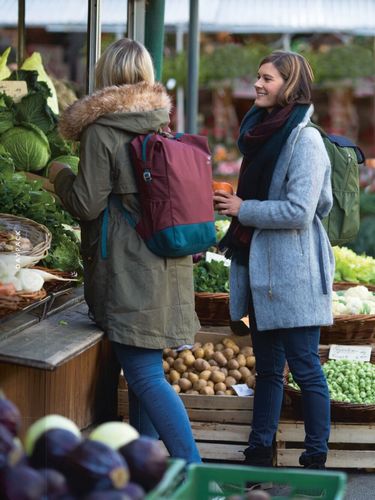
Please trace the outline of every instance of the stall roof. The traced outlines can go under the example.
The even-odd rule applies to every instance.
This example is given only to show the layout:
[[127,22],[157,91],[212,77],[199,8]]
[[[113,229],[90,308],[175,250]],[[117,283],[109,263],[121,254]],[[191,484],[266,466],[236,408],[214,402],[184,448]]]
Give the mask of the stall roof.
[[[342,32],[370,36],[375,35],[375,0],[199,0],[200,30],[206,32],[224,31],[242,33],[283,33]],[[87,0],[26,0],[26,26],[44,27],[52,31],[87,31]],[[123,32],[126,24],[127,10],[127,0],[102,0],[102,31]],[[165,30],[174,30],[178,24],[183,30],[188,31],[189,9],[189,0],[165,0]],[[17,2],[13,0],[0,0],[0,27],[17,27]]]

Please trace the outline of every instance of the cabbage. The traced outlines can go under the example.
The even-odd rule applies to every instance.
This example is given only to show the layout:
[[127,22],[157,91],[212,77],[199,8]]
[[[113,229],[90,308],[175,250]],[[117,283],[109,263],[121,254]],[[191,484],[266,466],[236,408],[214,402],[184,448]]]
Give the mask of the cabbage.
[[33,171],[37,171],[44,167],[48,161],[50,156],[50,150],[47,138],[43,132],[37,127],[31,124],[23,123],[22,125],[10,129],[0,136],[0,142],[11,156],[17,170]]
[[3,53],[0,57],[0,80],[2,80],[6,79],[10,76],[11,72],[8,67],[7,64],[8,57],[12,47],[8,47]]
[[46,176],[48,175],[49,169],[51,165],[53,162],[57,162],[65,164],[69,166],[73,172],[73,173],[77,175],[78,171],[79,157],[71,155],[62,155],[64,156],[59,156],[55,158],[48,164]]

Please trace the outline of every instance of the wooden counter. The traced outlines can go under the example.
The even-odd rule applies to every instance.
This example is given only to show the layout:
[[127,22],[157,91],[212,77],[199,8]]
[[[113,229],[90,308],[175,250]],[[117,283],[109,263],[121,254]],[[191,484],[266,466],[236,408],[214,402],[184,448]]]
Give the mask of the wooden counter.
[[5,392],[6,396],[16,404],[20,410],[23,418],[23,432],[34,421],[44,415],[54,413],[63,415],[71,419],[82,429],[100,421],[116,419],[117,409],[117,383],[120,370],[107,339],[94,323],[88,318],[86,305],[83,301],[82,292],[76,291],[74,296],[62,307],[57,304],[56,309],[50,312],[47,318],[41,321],[30,316],[23,319],[26,328],[22,328],[22,317],[15,324],[3,325],[0,331],[0,388]]

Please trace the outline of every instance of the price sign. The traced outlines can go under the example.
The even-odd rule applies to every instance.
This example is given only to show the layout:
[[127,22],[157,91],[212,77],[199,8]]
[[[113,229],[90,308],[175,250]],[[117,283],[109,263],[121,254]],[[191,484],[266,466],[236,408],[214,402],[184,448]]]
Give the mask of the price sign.
[[235,391],[237,395],[242,397],[247,396],[252,396],[254,393],[253,389],[250,388],[246,385],[248,384],[235,384],[237,385],[232,385],[231,388]]
[[331,345],[329,353],[329,359],[359,361],[366,362],[370,361],[372,348],[371,346],[361,346],[339,345]]
[[28,93],[27,86],[25,81],[0,81],[0,93],[3,92],[12,98],[15,103],[19,101]]

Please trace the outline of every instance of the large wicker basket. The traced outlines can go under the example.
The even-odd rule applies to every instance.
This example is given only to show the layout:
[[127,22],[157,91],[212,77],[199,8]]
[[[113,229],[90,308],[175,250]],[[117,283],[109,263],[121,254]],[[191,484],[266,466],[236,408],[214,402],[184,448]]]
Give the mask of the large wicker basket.
[[227,326],[230,324],[229,305],[229,293],[223,293],[195,292],[195,310],[202,326]]
[[45,298],[47,294],[46,290],[43,288],[36,292],[16,292],[16,294],[9,296],[0,296],[0,319],[7,315],[23,309],[35,302],[39,302],[40,300]]
[[[375,404],[360,404],[348,403],[331,400],[331,420],[339,422],[358,422],[362,423],[367,422],[375,422]],[[295,418],[299,420],[302,416],[302,409],[301,392],[293,388],[287,383],[288,381],[289,369],[287,367],[284,375],[284,391],[286,402],[290,404],[293,409]],[[325,346],[321,346],[319,352],[322,365],[328,360],[329,351],[329,347]],[[373,348],[370,362],[375,365],[375,348]]]
[[[28,238],[32,245],[32,250],[20,250],[16,253],[21,256],[27,256],[32,258],[29,265],[35,264],[45,257],[46,257],[51,244],[52,236],[49,230],[44,226],[30,219],[9,214],[0,214],[0,230],[18,231],[21,237]],[[15,255],[15,252],[1,252],[0,256]]]
[[325,345],[332,344],[343,344],[356,345],[371,344],[375,343],[375,315],[366,315],[341,315],[335,317],[333,325],[321,327],[320,343]]

